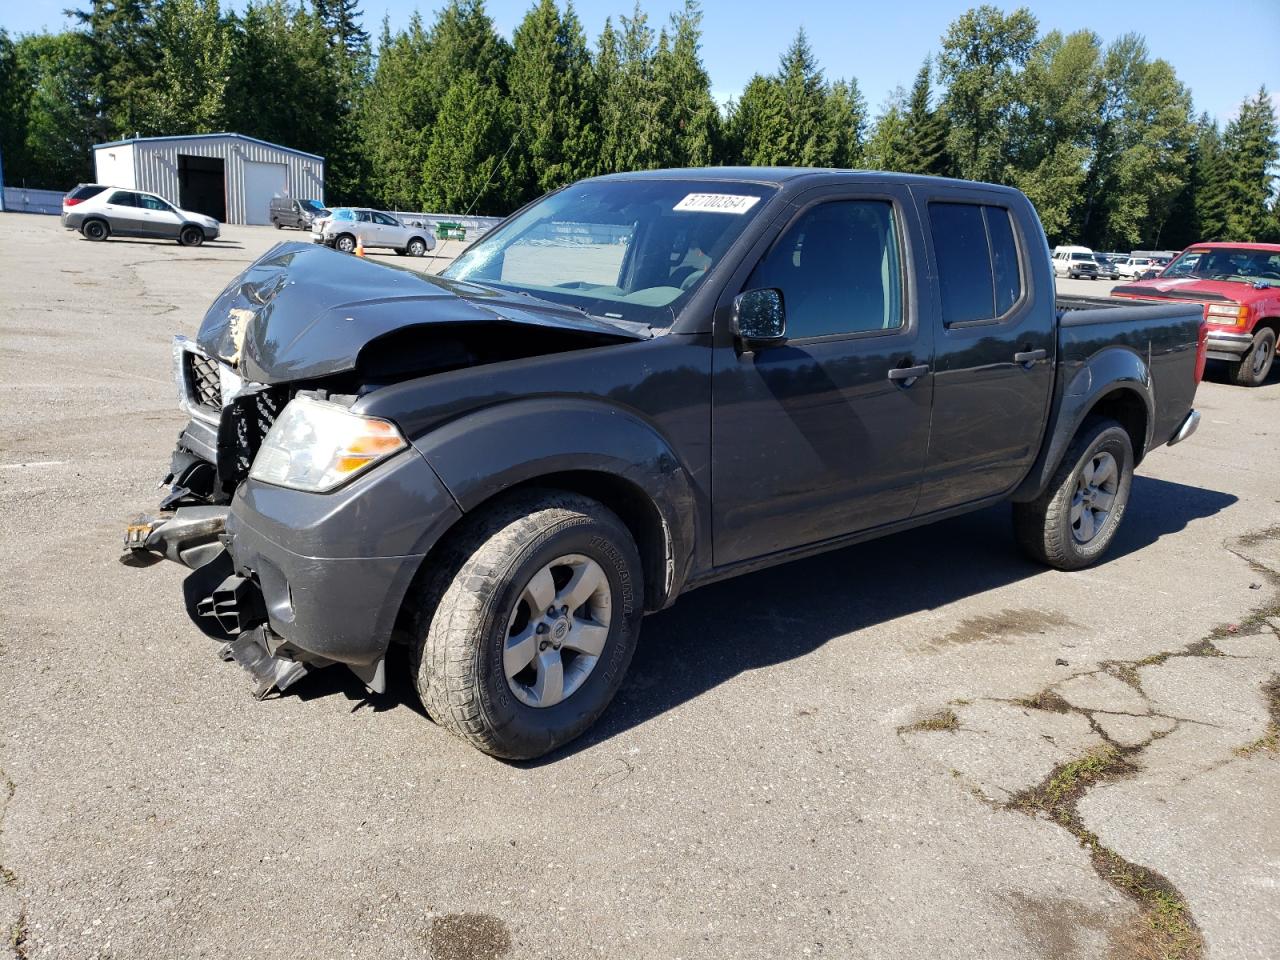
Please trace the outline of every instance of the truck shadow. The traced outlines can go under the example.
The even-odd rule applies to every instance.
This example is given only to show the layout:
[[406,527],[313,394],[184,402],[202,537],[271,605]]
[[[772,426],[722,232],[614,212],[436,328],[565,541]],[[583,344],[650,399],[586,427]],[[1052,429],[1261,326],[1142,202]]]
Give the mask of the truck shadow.
[[[741,674],[804,656],[834,638],[1044,573],[1044,568],[1022,557],[1014,543],[1009,508],[1002,504],[981,511],[699,589],[681,598],[674,607],[646,619],[633,664],[614,703],[586,735],[545,757],[517,766],[538,766],[578,752],[653,719]],[[1238,498],[1228,493],[1136,475],[1129,511],[1104,566],[1233,505]],[[413,689],[404,648],[393,648],[388,664],[388,690],[372,697],[348,670],[323,670],[298,683],[297,694],[305,700],[340,693],[354,702],[353,709],[391,710],[402,705],[424,714]]]
[[[533,764],[545,763],[589,747],[654,718],[740,674],[804,656],[834,638],[1044,573],[1044,568],[1022,557],[1014,542],[1009,508],[1002,504],[978,512],[692,591],[670,609],[647,618],[632,666],[614,704],[585,736]],[[1227,493],[1136,475],[1128,513],[1103,566],[1229,507],[1239,498]]]

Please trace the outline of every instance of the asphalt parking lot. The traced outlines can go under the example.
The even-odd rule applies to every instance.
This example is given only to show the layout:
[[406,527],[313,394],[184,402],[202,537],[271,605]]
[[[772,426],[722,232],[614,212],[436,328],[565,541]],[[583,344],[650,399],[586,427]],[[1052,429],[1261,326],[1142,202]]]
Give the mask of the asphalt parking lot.
[[[0,213],[0,878],[2,941],[17,958],[310,957],[996,958],[1276,957],[1280,934],[1280,494],[1280,375],[1254,391],[1206,381],[1196,400],[1205,417],[1197,436],[1142,463],[1125,523],[1107,562],[1077,574],[1041,570],[1017,554],[1003,507],[696,591],[646,623],[634,667],[614,706],[588,736],[536,764],[491,761],[430,724],[403,681],[373,699],[344,671],[319,672],[279,699],[252,701],[247,678],[185,619],[176,564],[137,569],[118,563],[124,521],[153,505],[181,419],[168,369],[170,336],[194,333],[206,306],[243,265],[291,232],[229,227],[223,240],[197,249],[131,240],[93,245],[59,229],[56,219]],[[1110,284],[1076,280],[1083,292],[1102,293]]]

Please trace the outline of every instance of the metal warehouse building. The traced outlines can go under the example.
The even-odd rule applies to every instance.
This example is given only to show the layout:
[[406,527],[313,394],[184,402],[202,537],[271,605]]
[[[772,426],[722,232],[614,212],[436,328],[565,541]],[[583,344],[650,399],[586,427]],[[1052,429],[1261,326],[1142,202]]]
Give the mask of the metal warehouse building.
[[208,134],[127,139],[94,146],[97,183],[153,192],[184,208],[215,217],[224,223],[269,224],[269,202],[275,195],[324,202],[324,158],[235,133]]

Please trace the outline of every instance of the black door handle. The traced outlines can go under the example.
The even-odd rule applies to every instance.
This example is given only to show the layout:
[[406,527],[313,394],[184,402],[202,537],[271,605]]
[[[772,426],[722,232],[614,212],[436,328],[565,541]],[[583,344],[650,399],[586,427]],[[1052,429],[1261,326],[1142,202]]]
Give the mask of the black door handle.
[[919,378],[929,372],[930,368],[928,364],[894,368],[888,372],[888,378],[893,381],[901,381],[904,387],[909,387]]
[[1022,364],[1029,367],[1034,363],[1047,357],[1047,349],[1036,349],[1034,350],[1024,351],[1015,353],[1013,357],[1014,362]]

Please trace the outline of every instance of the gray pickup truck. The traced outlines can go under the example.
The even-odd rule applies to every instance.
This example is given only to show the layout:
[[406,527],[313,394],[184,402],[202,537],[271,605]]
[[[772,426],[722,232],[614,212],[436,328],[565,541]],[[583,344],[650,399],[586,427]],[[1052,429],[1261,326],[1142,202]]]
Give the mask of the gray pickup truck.
[[178,439],[163,516],[132,525],[126,544],[189,565],[184,592],[192,619],[255,677],[260,697],[321,666],[346,665],[374,692],[385,689],[389,645],[405,642],[417,691],[433,720],[495,757],[534,758],[583,733],[611,703],[635,651],[642,619],[696,586],[1010,500],[1019,546],[1040,562],[1069,571],[1097,561],[1125,514],[1133,469],[1152,448],[1185,440],[1199,423],[1192,406],[1206,351],[1200,304],[1122,305],[1106,300],[1057,301],[1046,239],[1030,202],[1015,189],[943,179],[846,171],[724,168],[620,174],[574,183],[518,211],[435,278],[346,256],[309,244],[281,243],[229,284],[206,315],[195,342],[175,342],[175,377],[190,420]]

